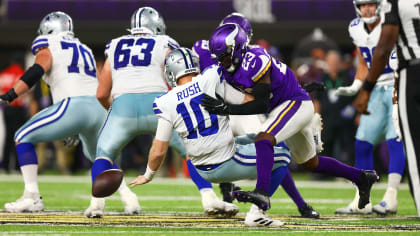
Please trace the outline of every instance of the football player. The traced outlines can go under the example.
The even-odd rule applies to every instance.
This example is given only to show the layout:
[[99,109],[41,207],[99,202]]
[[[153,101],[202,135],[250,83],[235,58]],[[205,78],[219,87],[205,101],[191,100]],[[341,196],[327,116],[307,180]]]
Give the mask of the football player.
[[[110,41],[106,46],[105,52],[106,58],[99,80],[99,84],[97,92],[97,97],[102,105],[109,111],[106,121],[99,135],[97,147],[96,159],[92,167],[92,180],[95,184],[96,177],[103,172],[110,170],[115,160],[124,146],[138,134],[154,134],[157,124],[157,119],[153,113],[153,100],[168,90],[163,70],[165,57],[171,50],[179,47],[177,42],[165,34],[165,25],[163,19],[157,11],[150,7],[141,7],[132,14],[130,34],[119,37]],[[238,209],[235,205],[226,203],[217,197],[212,188],[211,184],[199,176],[194,167],[189,163],[188,168],[191,177],[199,189],[202,197],[202,203],[206,214],[226,213],[230,215],[236,214]],[[179,152],[182,157],[187,157],[184,145],[180,137],[175,132],[169,145]]]
[[[230,115],[230,126],[232,129],[235,136],[239,136],[252,133],[258,133],[262,127],[262,121],[266,118],[262,118],[263,115],[252,115],[240,116]],[[301,216],[311,218],[318,218],[319,214],[308,204],[304,200],[296,187],[290,172],[288,170],[281,184],[285,191],[290,196],[297,206]],[[208,44],[208,40],[199,40],[193,45],[193,50],[199,57],[200,70],[204,70],[207,66],[216,65],[218,62],[212,59]],[[239,25],[244,30],[247,35],[247,41],[250,43],[253,35],[251,25],[247,19],[241,13],[232,13],[224,18],[219,25],[223,25],[229,23],[234,23]],[[228,188],[224,186],[229,186],[229,183],[221,183],[220,187],[224,196],[228,195],[222,190]]]
[[[381,202],[372,208],[372,204],[368,204],[364,209],[357,209],[358,195],[357,191],[354,199],[348,206],[335,210],[339,214],[369,214],[373,211],[379,214],[384,215],[391,213],[395,214],[397,210],[397,192],[401,181],[405,166],[405,156],[403,148],[403,144],[394,127],[392,119],[392,113],[393,107],[392,100],[394,84],[394,74],[391,64],[397,64],[397,60],[396,51],[394,50],[391,56],[388,64],[383,73],[379,78],[377,83],[370,96],[368,107],[370,115],[362,114],[356,136],[355,148],[356,154],[356,161],[355,166],[360,169],[373,170],[373,147],[383,141],[387,142],[390,157],[388,173],[388,186]],[[350,22],[349,29],[350,36],[357,49],[358,61],[358,66],[354,81],[351,86],[338,88],[337,94],[344,96],[354,96],[359,91],[370,68],[372,60],[372,56],[379,39],[381,32],[381,27],[384,17],[381,17],[381,0],[353,0],[355,11],[358,17]]]
[[237,191],[233,193],[238,201],[251,202],[266,210],[270,208],[269,192],[274,156],[273,146],[284,141],[290,149],[292,156],[298,164],[302,164],[305,169],[332,175],[338,177],[343,177],[355,183],[359,188],[360,199],[357,206],[362,209],[369,201],[370,191],[373,184],[379,178],[374,171],[364,171],[344,164],[332,158],[317,155],[317,145],[314,139],[313,119],[316,119],[312,102],[307,92],[300,87],[293,73],[288,67],[271,56],[260,46],[247,47],[247,34],[236,24],[226,24],[217,28],[213,33],[209,41],[210,50],[212,54],[230,75],[231,79],[228,82],[252,94],[255,99],[243,104],[230,104],[208,95],[204,96],[202,105],[212,114],[226,115],[230,114],[243,115],[269,113],[261,131],[255,138],[255,142],[257,157],[257,183],[254,191]]
[[[138,177],[130,183],[132,187],[150,182],[162,162],[168,149],[169,144],[174,128],[184,141],[189,157],[201,176],[207,180],[214,183],[227,182],[256,177],[255,154],[255,147],[253,143],[242,145],[236,144],[229,124],[229,117],[210,114],[200,105],[205,92],[213,95],[218,94],[232,103],[240,103],[252,98],[236,90],[225,82],[221,68],[215,65],[208,67],[200,74],[198,58],[189,48],[178,48],[170,53],[165,62],[166,78],[173,89],[167,93],[155,99],[153,106],[154,111],[158,118],[158,124],[154,141],[149,153],[149,161],[145,174]],[[275,163],[270,173],[274,177],[270,188],[270,196],[274,193],[287,171],[290,160],[290,154],[286,148],[275,146]],[[264,211],[255,205],[252,205],[250,210],[246,215],[245,224],[249,226],[282,226],[283,222],[271,219]]]
[[[37,178],[38,162],[34,145],[40,142],[48,142],[63,139],[78,134],[83,144],[83,150],[86,157],[93,162],[95,158],[97,136],[106,116],[106,112],[96,98],[95,93],[97,88],[96,67],[94,58],[91,49],[74,36],[72,18],[63,12],[52,12],[42,19],[38,30],[39,36],[32,42],[32,52],[36,56],[34,65],[27,70],[21,78],[7,93],[0,96],[0,102],[5,103],[11,102],[17,97],[27,91],[43,77],[44,81],[49,85],[54,103],[36,114],[19,129],[15,135],[16,148],[21,171],[25,186],[23,196],[14,202],[6,203],[4,207],[7,212],[35,212],[44,210],[44,204],[38,186]],[[132,214],[140,212],[140,207],[135,194],[131,192],[123,180],[120,187],[119,192],[127,214]],[[92,198],[91,205],[98,201]],[[119,168],[115,164],[113,168]],[[100,200],[104,205],[104,199]]]

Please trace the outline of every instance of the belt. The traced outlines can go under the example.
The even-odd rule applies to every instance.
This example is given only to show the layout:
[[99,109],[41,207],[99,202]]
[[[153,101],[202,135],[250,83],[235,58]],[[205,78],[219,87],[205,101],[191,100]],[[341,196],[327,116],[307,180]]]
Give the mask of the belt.
[[195,168],[200,170],[203,171],[208,171],[216,169],[218,167],[224,163],[223,161],[222,163],[207,165],[199,165],[195,166]]

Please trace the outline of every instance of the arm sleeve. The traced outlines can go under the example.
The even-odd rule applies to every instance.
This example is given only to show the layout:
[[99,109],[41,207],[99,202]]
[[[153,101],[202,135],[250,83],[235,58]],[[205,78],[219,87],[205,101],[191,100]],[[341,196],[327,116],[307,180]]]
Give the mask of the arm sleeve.
[[170,141],[173,131],[173,127],[171,123],[165,119],[161,118],[159,118],[156,132],[155,139],[162,141]]
[[400,21],[398,11],[399,11],[398,6],[398,0],[387,0],[384,5],[385,19],[385,20],[383,24],[400,25]]

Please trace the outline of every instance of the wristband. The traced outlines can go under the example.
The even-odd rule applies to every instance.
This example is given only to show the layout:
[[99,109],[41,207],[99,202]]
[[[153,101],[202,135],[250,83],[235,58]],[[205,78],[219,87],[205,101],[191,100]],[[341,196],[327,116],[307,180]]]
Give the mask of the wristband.
[[371,92],[374,88],[376,84],[376,82],[371,82],[367,80],[366,80],[363,85],[364,90]]
[[147,166],[146,171],[143,176],[148,180],[150,180],[148,181],[152,180],[156,172],[157,171],[153,171],[148,167],[150,166]]

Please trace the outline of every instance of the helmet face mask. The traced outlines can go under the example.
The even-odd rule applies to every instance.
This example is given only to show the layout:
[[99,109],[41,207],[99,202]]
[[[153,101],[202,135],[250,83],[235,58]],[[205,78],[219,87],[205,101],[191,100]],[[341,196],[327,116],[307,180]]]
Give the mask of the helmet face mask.
[[228,72],[233,72],[237,69],[241,62],[245,53],[248,42],[246,33],[242,29],[239,25],[235,24],[225,24],[220,26],[215,30],[210,38],[209,42],[209,46],[212,57],[216,59]]
[[65,13],[63,12],[57,11],[48,14],[41,20],[38,32],[39,35],[53,35],[65,32],[71,35],[74,35],[73,30],[73,25],[71,17]]
[[[381,10],[382,4],[381,5],[381,0],[353,0],[353,4],[356,12],[357,17],[361,18],[366,24],[371,24],[375,22],[379,18]],[[363,17],[362,14],[360,7],[361,5],[365,5],[363,4],[376,4],[376,8],[374,16],[368,17]]]
[[131,28],[129,31],[133,34],[153,34],[162,35],[166,34],[166,26],[162,17],[156,10],[150,7],[143,7],[136,10],[133,14],[131,18]]
[[181,47],[174,50],[170,52],[167,56],[165,60],[165,71],[166,79],[168,83],[172,88],[176,86],[179,78],[192,73],[200,73],[199,60],[197,55],[190,49]]

